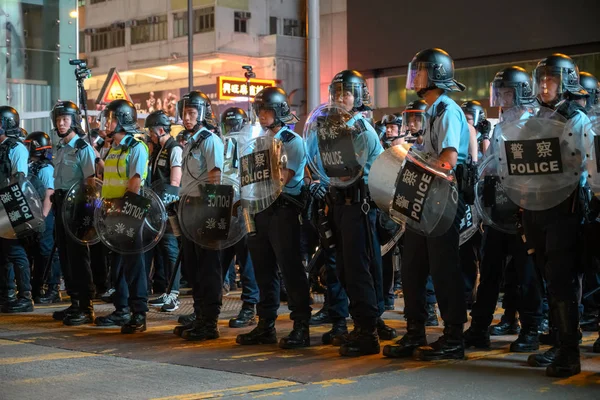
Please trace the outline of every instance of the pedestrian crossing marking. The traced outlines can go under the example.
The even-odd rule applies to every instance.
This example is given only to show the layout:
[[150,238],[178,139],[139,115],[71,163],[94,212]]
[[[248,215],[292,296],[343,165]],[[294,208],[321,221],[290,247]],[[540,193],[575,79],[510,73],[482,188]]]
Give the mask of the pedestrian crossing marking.
[[62,352],[60,353],[52,353],[35,356],[17,357],[0,358],[0,365],[8,365],[44,361],[51,361],[67,359],[74,359],[79,358],[94,357],[98,354],[88,353],[72,353]]
[[297,382],[282,380],[284,381],[277,381],[269,383],[250,385],[231,388],[211,391],[187,394],[151,399],[152,400],[186,400],[205,399],[235,395],[274,389],[279,389],[299,385]]

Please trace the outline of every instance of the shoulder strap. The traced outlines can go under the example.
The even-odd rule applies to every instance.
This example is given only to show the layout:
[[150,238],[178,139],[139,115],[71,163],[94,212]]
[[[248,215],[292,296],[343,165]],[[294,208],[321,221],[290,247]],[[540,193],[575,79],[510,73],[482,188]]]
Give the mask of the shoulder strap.
[[280,137],[281,137],[282,142],[287,143],[292,141],[295,137],[294,133],[288,129],[284,129],[281,133]]
[[86,148],[87,144],[88,146],[87,141],[86,143],[84,139],[78,138],[75,143],[75,148],[79,150]]

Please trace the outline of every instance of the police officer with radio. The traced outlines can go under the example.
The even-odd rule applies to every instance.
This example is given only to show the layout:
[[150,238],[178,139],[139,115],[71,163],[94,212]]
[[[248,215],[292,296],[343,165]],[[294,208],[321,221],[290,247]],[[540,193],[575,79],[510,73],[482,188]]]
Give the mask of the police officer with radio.
[[[137,114],[134,104],[127,100],[114,100],[103,110],[101,125],[113,142],[104,163],[104,173],[102,189],[102,197],[106,200],[121,198],[129,193],[138,194],[147,176],[148,164],[148,150],[146,145],[133,136],[139,132],[137,124]],[[123,255],[113,251],[111,259],[111,270],[116,291],[113,296],[114,312],[107,316],[96,317],[95,324],[99,326],[121,326],[121,333],[128,334],[146,331],[147,293],[147,278],[144,265],[144,258],[141,254]]]
[[311,314],[309,286],[299,247],[301,230],[299,214],[303,211],[297,207],[297,203],[304,203],[301,197],[306,161],[303,140],[286,125],[299,121],[289,108],[287,95],[283,89],[276,87],[267,87],[256,95],[253,108],[261,127],[283,143],[287,156],[287,164],[283,172],[284,180],[283,192],[270,207],[254,215],[256,234],[248,239],[248,245],[255,268],[255,273],[260,293],[260,300],[257,306],[258,324],[251,332],[237,336],[236,342],[242,345],[273,344],[277,342],[275,323],[280,302],[279,293],[280,287],[278,273],[278,266],[281,271],[288,295],[288,305],[291,311],[290,318],[294,321],[293,328],[289,335],[280,339],[279,346],[283,348],[298,348],[310,346],[309,321]]
[[[174,334],[191,341],[211,340],[219,338],[219,332],[217,324],[222,302],[222,295],[223,275],[220,252],[203,248],[186,237],[182,235],[182,265],[186,272],[185,274],[192,284],[195,317],[188,319],[174,329]],[[210,130],[217,126],[217,121],[213,120],[211,103],[207,95],[199,91],[192,91],[184,96],[178,103],[178,116],[183,122],[186,131],[190,136],[187,144],[183,151],[183,158],[181,188],[181,193],[185,194],[189,187],[199,184],[203,179],[208,179],[212,183],[219,183],[223,167],[223,156],[224,150],[223,143],[219,137]]]
[[[463,325],[466,321],[466,306],[464,296],[464,286],[459,256],[459,224],[465,213],[465,207],[461,194],[454,223],[447,232],[438,237],[426,237],[408,228],[404,235],[404,250],[402,262],[402,282],[405,304],[405,316],[407,320],[407,333],[394,345],[385,346],[383,354],[388,357],[409,357],[413,354],[419,360],[464,359]],[[464,163],[468,156],[469,132],[467,121],[459,106],[449,98],[447,92],[463,91],[465,87],[454,79],[454,63],[449,54],[442,49],[432,48],[418,52],[409,64],[407,85],[407,89],[413,90],[430,105],[427,111],[428,121],[424,135],[424,151],[437,157],[441,165],[454,169],[459,165]],[[426,303],[426,282],[429,272],[432,277],[442,318],[445,326],[443,335],[436,341],[427,346],[425,331],[425,322],[427,318]]]
[[81,113],[76,104],[70,101],[58,101],[53,108],[51,116],[53,126],[60,140],[54,160],[54,188],[53,201],[55,216],[55,238],[66,288],[71,300],[71,306],[64,310],[55,312],[52,318],[63,321],[64,325],[77,325],[93,323],[94,313],[92,301],[95,289],[91,267],[89,250],[76,242],[66,232],[63,217],[63,204],[68,190],[76,183],[84,184],[86,179],[93,179],[95,172],[96,157],[93,149],[82,137],[84,133],[81,127]]
[[[33,312],[33,306],[30,269],[29,261],[24,247],[19,239],[10,239],[0,238],[1,249],[0,256],[1,271],[0,282],[2,293],[2,313]],[[5,188],[9,183],[10,179],[19,173],[28,176],[28,151],[21,141],[23,132],[19,125],[20,119],[18,112],[10,106],[0,106],[0,187]],[[18,294],[15,294],[15,274],[17,279]]]

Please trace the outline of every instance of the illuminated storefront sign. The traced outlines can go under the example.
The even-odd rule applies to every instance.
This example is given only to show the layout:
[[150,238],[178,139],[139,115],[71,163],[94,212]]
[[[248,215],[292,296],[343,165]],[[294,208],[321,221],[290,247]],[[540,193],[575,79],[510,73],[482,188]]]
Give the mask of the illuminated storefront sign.
[[218,94],[219,100],[227,100],[236,99],[242,97],[249,97],[253,99],[255,95],[265,88],[268,87],[276,86],[276,80],[250,79],[250,84],[248,85],[245,78],[233,77],[227,77],[219,76],[217,82]]

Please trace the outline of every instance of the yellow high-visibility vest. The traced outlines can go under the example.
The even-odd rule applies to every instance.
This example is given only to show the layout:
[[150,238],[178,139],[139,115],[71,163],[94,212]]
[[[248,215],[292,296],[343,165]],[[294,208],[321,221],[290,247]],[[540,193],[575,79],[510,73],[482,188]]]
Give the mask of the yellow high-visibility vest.
[[[104,177],[102,189],[102,197],[109,199],[123,197],[127,189],[129,178],[128,164],[131,149],[137,145],[142,144],[148,153],[148,147],[144,142],[132,137],[129,141],[124,150],[123,147],[115,148],[111,147],[107,156],[104,162]],[[147,176],[147,164],[142,177],[142,185]],[[128,138],[123,139],[128,141]]]

